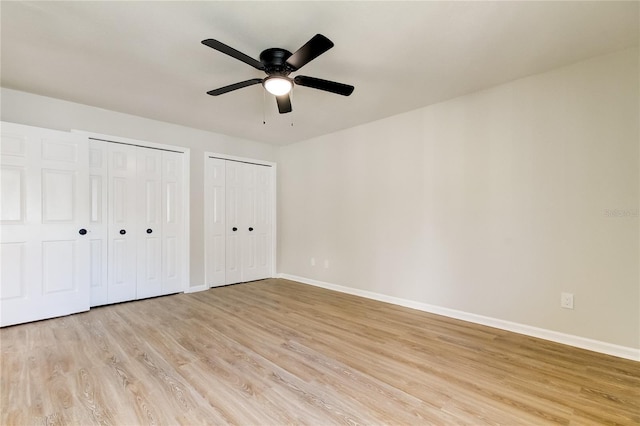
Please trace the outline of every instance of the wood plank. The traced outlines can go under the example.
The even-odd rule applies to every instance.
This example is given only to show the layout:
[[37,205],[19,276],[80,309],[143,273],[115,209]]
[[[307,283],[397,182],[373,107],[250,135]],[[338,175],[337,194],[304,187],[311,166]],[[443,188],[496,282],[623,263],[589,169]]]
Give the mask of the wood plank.
[[634,362],[495,329],[288,281],[274,279],[217,288],[195,294],[181,294],[96,308],[76,315],[0,329],[0,425],[46,424],[326,424],[349,423],[378,424],[640,424],[640,363]]

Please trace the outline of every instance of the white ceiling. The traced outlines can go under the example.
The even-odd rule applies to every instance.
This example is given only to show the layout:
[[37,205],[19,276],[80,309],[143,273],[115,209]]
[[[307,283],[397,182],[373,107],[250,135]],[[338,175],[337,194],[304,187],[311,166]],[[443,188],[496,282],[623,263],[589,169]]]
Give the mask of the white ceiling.
[[[213,1],[143,2],[1,2],[1,86],[267,143],[283,145],[365,123],[602,54],[638,45],[639,25],[639,2],[590,2],[393,2],[217,2]],[[257,85],[217,97],[207,96],[206,91],[265,74],[199,43],[206,38],[215,38],[257,59],[261,51],[272,46],[294,51],[318,32],[333,40],[336,46],[296,73],[355,85],[353,96],[345,97],[298,86],[293,93],[293,114],[278,115],[274,98]]]

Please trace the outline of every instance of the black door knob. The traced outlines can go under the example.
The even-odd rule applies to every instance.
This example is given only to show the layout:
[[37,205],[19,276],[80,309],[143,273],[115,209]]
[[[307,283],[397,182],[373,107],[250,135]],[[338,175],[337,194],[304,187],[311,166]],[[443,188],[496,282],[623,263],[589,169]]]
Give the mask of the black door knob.
[[85,229],[80,229],[79,232],[80,235],[84,235],[87,234],[87,230]]
[[125,235],[126,234],[126,230],[123,229],[118,232],[122,235]]
[[233,231],[235,231],[233,232],[237,231],[237,227],[233,227],[232,230]]
[[253,227],[249,227],[248,229],[249,231],[253,231],[254,228]]
[[147,234],[151,234],[153,232],[151,228],[148,228],[146,231]]

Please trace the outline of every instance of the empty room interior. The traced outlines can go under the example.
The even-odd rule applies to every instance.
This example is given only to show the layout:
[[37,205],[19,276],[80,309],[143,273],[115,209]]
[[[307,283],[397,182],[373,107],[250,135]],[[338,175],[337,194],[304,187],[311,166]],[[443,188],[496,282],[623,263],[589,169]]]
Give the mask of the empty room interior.
[[306,424],[555,425],[640,424],[640,1],[254,1],[1,1],[0,100],[0,425],[72,424],[222,424],[255,425]]

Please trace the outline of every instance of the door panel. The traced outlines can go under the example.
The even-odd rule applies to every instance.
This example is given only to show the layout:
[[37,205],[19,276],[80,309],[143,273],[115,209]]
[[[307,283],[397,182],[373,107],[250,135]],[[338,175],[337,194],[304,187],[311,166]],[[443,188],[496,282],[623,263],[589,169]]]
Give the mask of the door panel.
[[89,230],[90,244],[90,266],[91,306],[97,306],[109,303],[108,294],[107,264],[108,242],[108,212],[107,208],[108,176],[108,144],[103,141],[89,140],[89,157],[90,177],[89,181],[90,199],[90,226]]
[[74,271],[77,265],[75,263],[77,249],[75,240],[68,240],[66,241],[47,241],[42,243],[43,287],[43,293],[46,295],[53,293],[65,291],[74,291],[78,283]]
[[91,223],[102,223],[103,219],[102,205],[103,203],[102,194],[103,196],[104,189],[103,176],[90,175],[90,197],[91,201],[90,212],[90,219]]
[[1,264],[0,283],[0,325],[4,326],[79,312],[89,309],[89,239],[87,235],[80,235],[79,230],[88,228],[89,207],[88,192],[88,155],[86,138],[73,134],[2,122],[2,140],[0,151],[1,205],[2,233],[0,237]]
[[271,197],[271,168],[259,165],[245,164],[245,176],[244,197],[245,203],[243,207],[246,217],[247,226],[254,229],[247,234],[243,269],[244,281],[250,281],[267,278],[272,275],[271,267],[272,261],[272,248],[271,240],[272,236],[271,209],[270,201]]
[[47,138],[42,138],[42,160],[45,161],[64,162],[74,164],[78,161],[78,147],[76,143]]
[[58,170],[48,170],[44,169],[42,172],[42,223],[71,222],[74,220],[74,207],[76,204],[74,198],[75,194],[76,178],[74,171]]
[[136,298],[154,297],[162,294],[161,253],[162,224],[161,219],[162,205],[161,201],[162,173],[162,152],[154,149],[136,148],[137,156],[137,171],[134,181],[137,187],[137,222],[135,226],[135,233],[137,237],[137,271]]
[[9,157],[17,157],[26,158],[26,151],[27,136],[21,134],[21,130],[14,125],[9,123],[2,123],[3,129],[0,147],[0,154],[5,160]]
[[179,270],[178,265],[179,261],[178,244],[178,238],[174,237],[168,237],[164,239],[165,244],[166,262],[162,263],[165,269],[165,277],[169,280],[174,280],[179,278]]
[[246,231],[245,225],[241,216],[242,190],[242,163],[227,161],[225,167],[226,191],[225,202],[226,240],[225,257],[226,271],[225,284],[231,284],[243,281],[241,265],[242,263],[242,244],[241,240],[243,235]]
[[225,241],[226,236],[225,215],[225,182],[226,180],[225,161],[220,159],[208,158],[205,170],[205,225],[206,232],[205,255],[205,268],[206,283],[207,287],[214,287],[226,284],[225,278],[226,274]]
[[22,298],[27,294],[26,281],[26,271],[27,267],[26,258],[26,242],[15,242],[13,243],[4,243],[0,244],[0,263],[1,267],[0,274],[0,281],[2,285],[0,297],[3,300]]
[[106,283],[103,277],[103,271],[105,271],[106,266],[103,262],[103,249],[101,240],[91,239],[90,244],[90,282],[92,295],[91,302],[91,306],[107,303],[106,296],[104,302],[98,302],[94,300],[94,294],[98,288],[104,288],[106,293]]
[[184,154],[174,152],[162,151],[162,181],[161,202],[162,208],[158,210],[162,215],[161,266],[162,294],[168,294],[183,291],[186,283],[182,282],[184,263],[183,257],[184,247],[184,219],[184,208],[182,203],[184,186],[183,177],[183,164]]
[[[145,245],[145,255],[139,259],[144,265],[138,265],[139,278],[138,285],[138,298],[146,296],[139,286],[151,282],[158,284],[158,289],[151,296],[160,295],[160,270],[161,248],[161,242],[159,237],[146,237],[141,245]],[[141,278],[140,275],[144,275]]]
[[108,165],[108,193],[110,197],[108,204],[108,220],[107,233],[108,237],[107,274],[108,289],[107,303],[114,303],[129,300],[134,300],[136,296],[137,267],[136,262],[136,238],[137,224],[136,217],[138,209],[137,203],[136,178],[137,157],[135,147],[121,144],[107,143]]
[[8,223],[16,224],[24,222],[24,209],[25,199],[24,195],[25,187],[25,167],[8,166],[0,165],[0,182],[2,194],[2,203],[0,206],[0,219],[1,223]]

